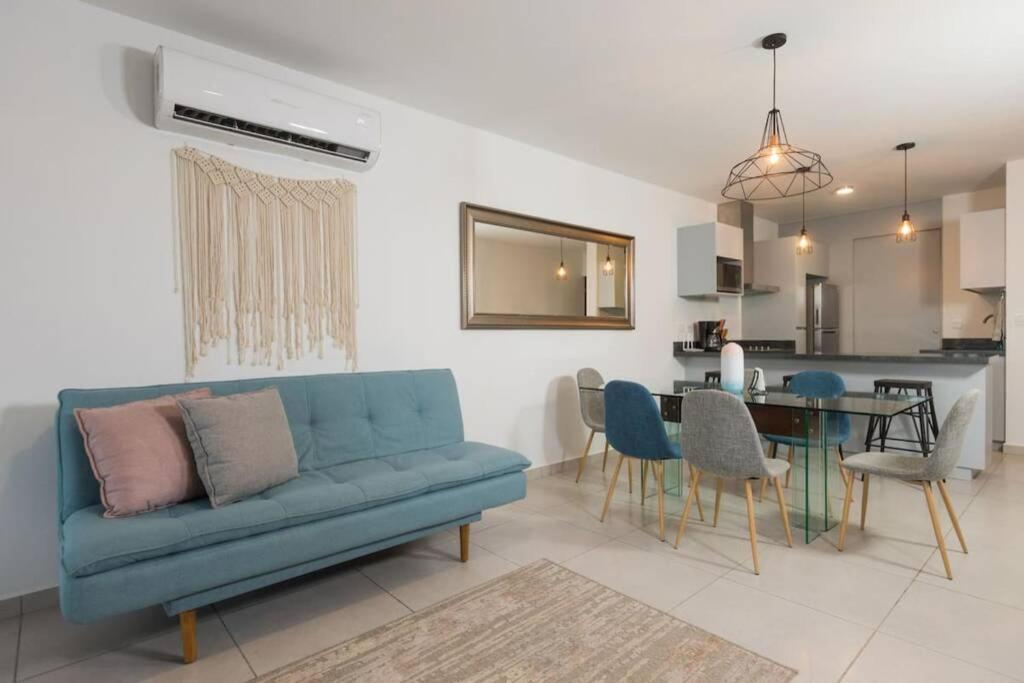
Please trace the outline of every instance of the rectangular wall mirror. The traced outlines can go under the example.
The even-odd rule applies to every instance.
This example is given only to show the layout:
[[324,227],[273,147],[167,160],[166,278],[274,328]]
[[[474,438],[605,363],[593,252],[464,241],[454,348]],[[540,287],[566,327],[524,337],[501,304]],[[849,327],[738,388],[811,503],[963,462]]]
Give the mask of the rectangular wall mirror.
[[463,203],[461,207],[461,295],[463,328],[489,328],[634,329],[634,237]]

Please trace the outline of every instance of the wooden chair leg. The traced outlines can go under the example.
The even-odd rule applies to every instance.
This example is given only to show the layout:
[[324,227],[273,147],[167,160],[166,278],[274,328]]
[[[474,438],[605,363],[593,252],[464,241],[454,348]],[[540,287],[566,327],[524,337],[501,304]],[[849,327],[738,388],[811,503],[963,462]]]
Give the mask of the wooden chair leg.
[[628,480],[628,493],[631,495],[633,491],[633,479],[632,460],[631,458],[626,461]]
[[602,465],[602,473],[605,472],[607,462],[609,445],[606,437],[604,447]]
[[469,558],[470,538],[470,527],[469,523],[464,525],[460,525],[459,529],[460,543],[460,558],[461,562],[468,562]]
[[717,523],[719,515],[721,497],[723,486],[723,477],[717,477],[716,486],[716,491],[714,511],[713,522],[713,526],[717,528]]
[[600,521],[603,522],[605,517],[607,514],[617,481],[618,476],[623,462],[626,456],[622,454],[620,454],[613,471],[605,503],[601,514]]
[[963,552],[967,554],[968,552],[963,534],[951,500],[944,482],[940,480],[937,485],[943,500],[948,514],[951,520]]
[[751,547],[753,561],[754,573],[759,575],[759,564],[757,544],[757,537],[753,495],[751,484],[749,479],[744,479],[744,486],[747,505],[748,525]]
[[841,445],[837,446],[837,458],[838,468],[842,479],[845,484],[848,478],[848,474],[846,470],[842,464],[844,458]]
[[691,466],[691,471],[692,475],[691,482],[691,487],[686,501],[681,519],[679,528],[674,545],[677,549],[680,541],[684,533],[685,527],[692,502],[696,496],[696,492],[699,485],[700,476],[700,471]]
[[579,482],[585,467],[586,462],[594,436],[595,430],[591,429],[590,434],[585,445],[582,456],[579,461],[576,479],[576,483]]
[[861,510],[860,521],[860,529],[864,531],[866,524],[866,516],[868,501],[870,475],[866,473],[863,474]]
[[937,542],[943,562],[946,573],[948,579],[952,580],[952,573],[941,527],[938,517],[930,482],[921,482],[923,487],[928,508]]
[[196,631],[196,610],[190,610],[179,614],[179,620],[182,644],[183,660],[185,664],[190,664],[196,661],[198,654]]
[[788,514],[788,508],[784,498],[780,478],[774,476],[773,480],[776,493],[777,494],[780,512],[782,518],[789,547],[793,547],[793,539]]
[[699,489],[698,487],[699,475],[698,470],[691,465],[690,467],[691,477],[691,485],[695,490],[695,498],[699,517],[701,522],[705,522],[705,517],[703,512]]
[[658,504],[659,526],[659,539],[664,542],[665,538],[664,494],[664,461],[651,463],[655,469]]
[[641,500],[641,506],[645,505],[646,493],[646,489],[647,473],[649,468],[647,460],[640,460],[640,476],[641,480],[640,484]]
[[794,448],[791,444],[788,448],[788,460],[790,467],[786,473],[785,486],[787,489],[790,485],[791,472],[792,472],[794,460]]
[[852,499],[853,489],[853,481],[852,478],[846,482],[846,488],[844,496],[843,510],[840,525],[840,529],[837,550],[841,552],[844,546],[848,523],[849,510]]
[[763,502],[765,492],[767,488],[768,482],[768,477],[762,477],[760,483],[758,499],[758,503]]

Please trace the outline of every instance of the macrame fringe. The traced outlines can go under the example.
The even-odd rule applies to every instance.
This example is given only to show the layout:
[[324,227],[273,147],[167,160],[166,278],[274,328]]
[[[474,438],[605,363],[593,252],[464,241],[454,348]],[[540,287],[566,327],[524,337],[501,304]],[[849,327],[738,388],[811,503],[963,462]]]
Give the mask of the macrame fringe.
[[230,364],[232,340],[236,362],[283,367],[285,362],[315,351],[322,358],[327,340],[345,352],[347,367],[356,368],[356,309],[358,305],[355,226],[356,187],[346,180],[295,180],[262,175],[189,147],[174,149],[181,286],[184,305],[186,376],[191,377],[200,358],[216,345],[226,340]]

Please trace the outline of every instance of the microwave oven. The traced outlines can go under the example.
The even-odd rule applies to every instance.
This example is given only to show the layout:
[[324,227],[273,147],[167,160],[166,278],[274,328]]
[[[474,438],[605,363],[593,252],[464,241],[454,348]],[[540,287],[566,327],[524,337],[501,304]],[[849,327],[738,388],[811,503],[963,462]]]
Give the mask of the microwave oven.
[[728,294],[742,294],[743,290],[743,285],[742,262],[739,260],[721,257],[717,257],[717,292]]

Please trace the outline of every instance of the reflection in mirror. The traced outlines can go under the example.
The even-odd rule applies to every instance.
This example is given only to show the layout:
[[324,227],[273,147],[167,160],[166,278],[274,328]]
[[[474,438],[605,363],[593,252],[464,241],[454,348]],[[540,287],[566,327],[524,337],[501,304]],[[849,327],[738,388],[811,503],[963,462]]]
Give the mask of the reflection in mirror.
[[632,238],[470,205],[463,205],[463,327],[564,327],[631,328]]

